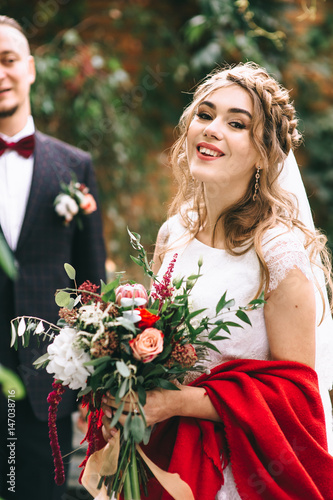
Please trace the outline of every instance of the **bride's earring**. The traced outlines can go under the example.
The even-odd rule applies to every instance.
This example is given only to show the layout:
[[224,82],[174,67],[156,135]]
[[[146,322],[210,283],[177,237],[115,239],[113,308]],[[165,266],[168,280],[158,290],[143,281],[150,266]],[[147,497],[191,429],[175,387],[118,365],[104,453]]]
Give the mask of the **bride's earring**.
[[254,188],[253,201],[256,201],[258,191],[259,187],[260,172],[260,168],[258,165],[257,170],[255,176],[255,184]]

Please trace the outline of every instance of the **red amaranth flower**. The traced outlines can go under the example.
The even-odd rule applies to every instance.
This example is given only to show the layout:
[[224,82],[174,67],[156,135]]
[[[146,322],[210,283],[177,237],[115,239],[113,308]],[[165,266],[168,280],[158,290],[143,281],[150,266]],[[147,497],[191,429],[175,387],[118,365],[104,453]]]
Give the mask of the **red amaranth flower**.
[[80,285],[78,289],[79,291],[83,290],[85,291],[81,293],[81,300],[83,304],[87,304],[92,301],[95,302],[100,302],[102,299],[98,297],[85,292],[90,292],[94,294],[96,294],[98,290],[100,287],[97,285],[93,284],[88,280],[87,280]]
[[83,439],[80,444],[84,443],[86,441],[88,444],[86,455],[79,467],[83,467],[80,475],[79,482],[81,483],[82,478],[86,464],[89,458],[92,454],[105,446],[105,441],[102,432],[102,417],[104,414],[102,409],[98,410],[93,404],[91,400],[91,395],[87,395],[89,396],[83,398],[83,405],[88,404],[89,408],[88,423],[88,429],[86,435]]
[[63,484],[65,480],[64,467],[57,433],[56,420],[58,406],[61,400],[62,395],[65,391],[65,387],[61,383],[53,382],[52,386],[54,390],[48,395],[47,400],[49,404],[48,422],[49,430],[49,436],[52,453],[54,462],[55,474],[55,483],[59,486]]
[[163,276],[161,283],[155,283],[151,296],[155,300],[160,300],[160,308],[165,300],[173,295],[174,289],[171,284],[171,279],[174,268],[178,255],[179,254],[175,253],[170,263],[166,272]]

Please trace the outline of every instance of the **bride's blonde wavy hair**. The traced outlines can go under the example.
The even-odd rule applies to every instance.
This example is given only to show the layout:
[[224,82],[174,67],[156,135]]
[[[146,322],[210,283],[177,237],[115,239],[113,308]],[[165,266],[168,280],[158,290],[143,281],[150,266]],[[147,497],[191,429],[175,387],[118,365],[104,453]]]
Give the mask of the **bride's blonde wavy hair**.
[[[216,222],[213,235],[213,245],[218,224],[222,224],[225,237],[225,248],[230,254],[237,255],[244,254],[253,244],[260,263],[261,277],[257,297],[264,289],[267,293],[269,282],[269,272],[263,256],[261,243],[265,232],[281,223],[288,229],[298,227],[304,234],[305,247],[308,251],[312,263],[318,262],[319,253],[327,281],[331,287],[330,269],[330,256],[326,246],[327,238],[318,231],[314,232],[304,226],[297,218],[298,209],[293,195],[282,189],[277,180],[290,150],[295,148],[301,142],[301,136],[297,130],[297,121],[294,107],[290,101],[289,93],[273,78],[264,69],[253,63],[242,64],[220,68],[209,74],[199,85],[194,94],[192,102],[184,111],[178,125],[179,137],[171,149],[170,161],[178,186],[178,191],[170,207],[169,216],[180,213],[193,238],[205,224],[207,215],[203,184],[191,178],[186,151],[187,132],[199,105],[207,96],[218,89],[232,85],[238,85],[248,92],[253,102],[253,120],[250,132],[251,140],[260,157],[260,185],[254,202],[255,177],[250,181],[246,194],[234,204],[225,209],[219,216]],[[198,218],[193,218],[193,210],[197,213]],[[189,207],[188,211],[183,207]]]

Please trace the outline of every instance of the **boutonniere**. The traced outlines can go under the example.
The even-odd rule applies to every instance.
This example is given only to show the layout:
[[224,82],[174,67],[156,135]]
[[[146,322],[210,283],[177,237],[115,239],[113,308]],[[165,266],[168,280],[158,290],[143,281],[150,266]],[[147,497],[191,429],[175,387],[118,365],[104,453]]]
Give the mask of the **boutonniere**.
[[64,224],[68,225],[76,216],[78,224],[82,226],[82,222],[80,218],[81,215],[89,215],[97,209],[97,205],[95,199],[89,192],[89,188],[84,184],[77,182],[76,179],[72,179],[69,184],[61,182],[61,192],[56,197],[54,201],[55,210],[58,215],[64,218]]

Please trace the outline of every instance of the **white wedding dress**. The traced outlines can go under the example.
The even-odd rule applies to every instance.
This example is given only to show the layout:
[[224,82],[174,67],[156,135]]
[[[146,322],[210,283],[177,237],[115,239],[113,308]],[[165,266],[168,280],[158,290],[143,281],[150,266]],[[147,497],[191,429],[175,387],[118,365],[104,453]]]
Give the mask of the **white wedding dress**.
[[[195,239],[190,240],[179,216],[174,216],[162,226],[162,234],[168,237],[168,251],[158,274],[160,278],[166,271],[175,253],[178,254],[172,278],[197,274],[199,257],[203,259],[201,274],[191,293],[194,309],[208,308],[204,314],[211,317],[215,316],[215,307],[222,294],[227,290],[227,298],[235,300],[237,306],[244,306],[253,299],[258,289],[260,269],[258,259],[253,248],[243,255],[233,256],[221,249],[212,248]],[[285,228],[279,227],[266,233],[263,243],[264,257],[270,272],[269,290],[274,290],[290,270],[296,267],[302,271],[308,279],[313,280],[310,262],[301,241],[294,232],[286,232]],[[260,359],[265,360],[270,358],[269,348],[265,325],[263,309],[250,311],[249,316],[253,326],[242,324],[243,328],[230,328],[231,332],[230,338],[216,342],[219,353],[211,351],[208,368],[233,359]],[[329,445],[331,453],[333,449],[332,410],[328,391],[331,381],[332,345],[323,345],[318,333],[316,352],[317,356],[316,367],[320,382],[320,389],[325,412]],[[224,471],[225,483],[216,496],[216,500],[240,500],[233,477],[231,463]],[[319,323],[322,310],[318,311]],[[317,304],[321,303],[319,292]],[[331,313],[327,310],[327,316]],[[238,319],[232,316],[233,320]]]

